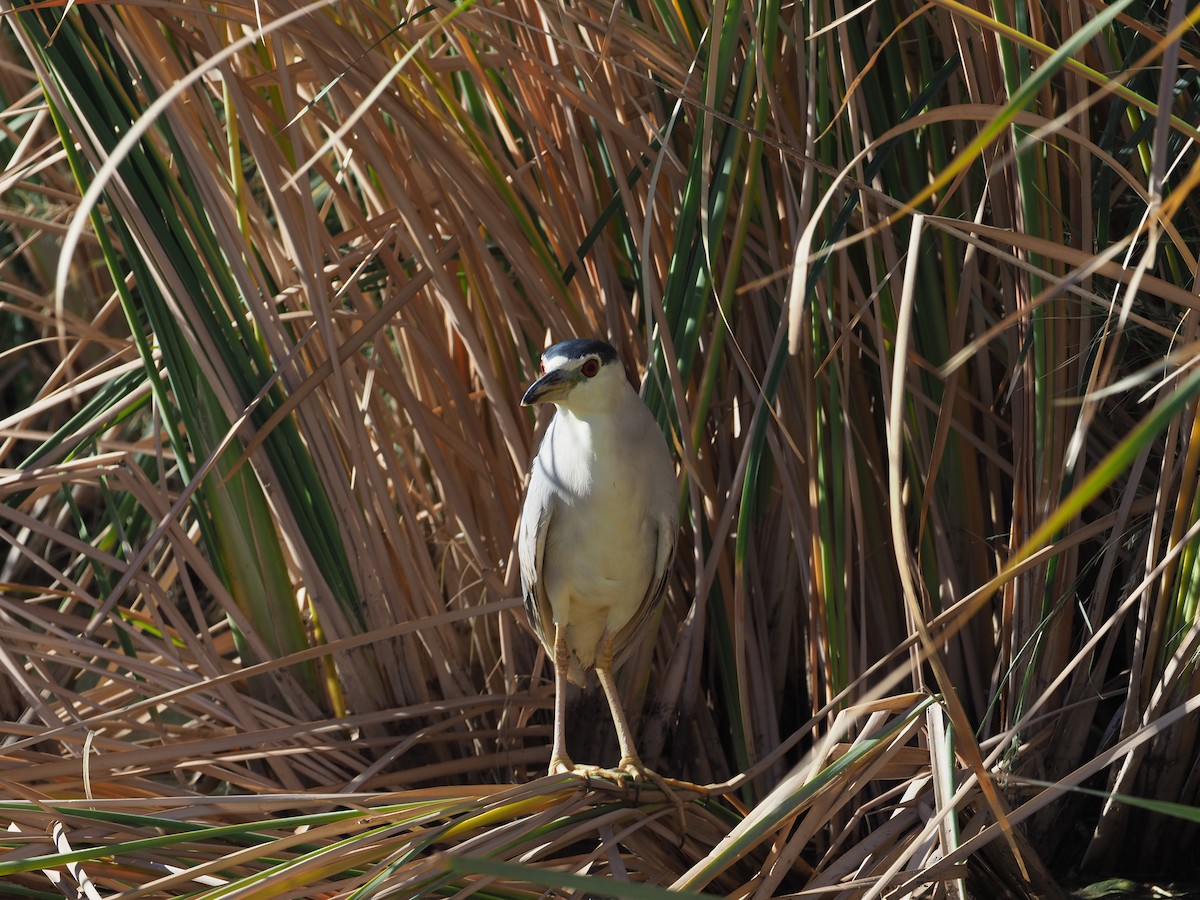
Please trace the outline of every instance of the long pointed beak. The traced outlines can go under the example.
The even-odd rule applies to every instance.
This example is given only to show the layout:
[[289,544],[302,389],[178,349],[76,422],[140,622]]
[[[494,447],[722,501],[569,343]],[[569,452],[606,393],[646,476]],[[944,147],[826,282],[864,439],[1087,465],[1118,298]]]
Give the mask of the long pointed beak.
[[566,373],[561,370],[554,370],[547,373],[533,383],[527,390],[520,401],[523,406],[529,406],[541,402],[553,401],[560,398],[566,394],[574,384],[574,380]]

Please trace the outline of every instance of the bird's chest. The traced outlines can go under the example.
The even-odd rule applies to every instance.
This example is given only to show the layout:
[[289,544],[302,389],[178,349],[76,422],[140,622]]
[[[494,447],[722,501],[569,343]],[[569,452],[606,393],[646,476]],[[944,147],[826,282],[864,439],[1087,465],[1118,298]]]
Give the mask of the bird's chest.
[[630,518],[645,507],[651,486],[652,473],[631,458],[628,442],[611,428],[601,428],[561,412],[553,422],[535,463],[553,486],[561,501],[572,507],[576,517],[612,516]]
[[609,593],[624,596],[633,590],[640,598],[653,570],[657,541],[657,524],[646,514],[654,474],[632,462],[622,450],[622,441],[580,422],[560,416],[554,423],[555,432],[539,454],[538,463],[557,488],[557,507],[547,538],[546,555],[548,587],[584,593],[602,603]]
[[546,586],[553,605],[560,610],[565,602],[577,608],[570,618],[577,619],[580,606],[601,609],[636,607],[647,589],[653,574],[657,544],[657,533],[645,516],[630,516],[628,506],[616,502],[604,492],[591,494],[587,514],[579,516],[557,516],[548,535],[544,559]]

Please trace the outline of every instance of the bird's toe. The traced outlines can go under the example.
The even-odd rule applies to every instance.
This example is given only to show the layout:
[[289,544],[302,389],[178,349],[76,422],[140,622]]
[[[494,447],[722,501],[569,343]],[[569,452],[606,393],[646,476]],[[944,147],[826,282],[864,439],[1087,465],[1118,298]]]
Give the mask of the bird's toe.
[[639,796],[644,784],[648,781],[668,798],[675,808],[679,826],[680,843],[686,833],[686,818],[683,800],[678,795],[674,789],[671,780],[667,779],[645,766],[637,756],[622,757],[616,771],[629,775],[634,782],[636,791]]
[[622,772],[633,778],[634,781],[640,784],[647,780],[648,778],[652,780],[657,777],[653,772],[645,767],[638,756],[628,757],[622,758],[618,764],[617,771]]

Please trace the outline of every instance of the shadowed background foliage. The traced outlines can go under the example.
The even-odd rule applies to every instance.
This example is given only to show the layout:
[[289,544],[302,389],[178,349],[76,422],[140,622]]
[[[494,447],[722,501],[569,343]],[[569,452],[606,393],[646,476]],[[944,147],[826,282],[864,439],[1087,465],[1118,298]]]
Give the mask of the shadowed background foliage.
[[[1114,871],[1165,876],[1190,863],[1200,787],[1196,758],[1200,499],[1195,320],[1198,12],[1136,3],[786,5],[518,0],[400,5],[353,3],[4,4],[0,208],[0,733],[6,822],[0,878],[21,892],[134,891],[120,896],[409,896],[419,890],[522,896],[529,884],[637,897],[638,882],[744,897],[822,887],[852,895],[989,890],[1054,895],[1054,880]],[[548,757],[552,672],[521,614],[512,535],[539,423],[517,403],[545,344],[579,334],[613,341],[680,460],[683,532],[660,629],[619,675],[648,766],[717,789],[687,807],[685,840],[670,802],[541,776]],[[617,750],[598,690],[574,698],[571,742],[578,759],[612,764]],[[566,874],[609,877],[599,889],[562,880]]]

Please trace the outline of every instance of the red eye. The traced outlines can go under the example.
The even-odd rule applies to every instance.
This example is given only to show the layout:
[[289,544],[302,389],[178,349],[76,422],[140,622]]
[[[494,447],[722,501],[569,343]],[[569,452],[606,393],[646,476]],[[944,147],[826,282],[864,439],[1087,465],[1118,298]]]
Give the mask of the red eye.
[[580,369],[586,377],[591,378],[595,376],[600,371],[600,362],[596,359],[592,358],[585,361]]
[[544,374],[546,373],[546,369],[544,360],[540,362],[540,371]]

